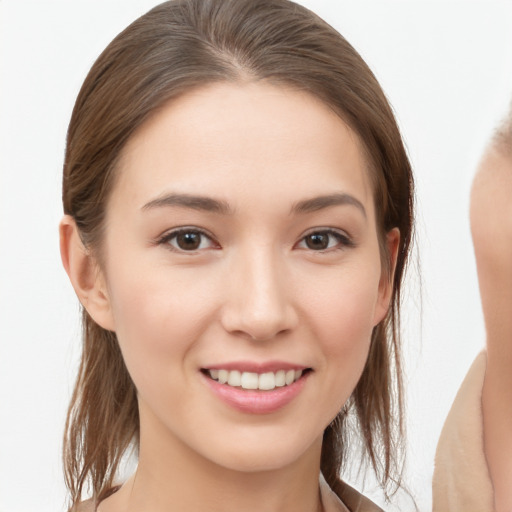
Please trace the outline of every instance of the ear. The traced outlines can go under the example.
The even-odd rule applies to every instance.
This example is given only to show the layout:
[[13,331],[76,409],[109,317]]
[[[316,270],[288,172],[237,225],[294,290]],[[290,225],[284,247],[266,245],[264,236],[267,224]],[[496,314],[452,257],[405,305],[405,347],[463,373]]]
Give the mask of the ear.
[[386,241],[385,239],[388,261],[388,265],[383,265],[379,284],[378,295],[378,299],[375,311],[374,324],[375,325],[382,321],[388,312],[392,295],[395,270],[400,239],[400,232],[398,228],[394,228],[386,234]]
[[104,277],[94,257],[82,242],[78,229],[74,220],[71,216],[65,215],[59,225],[61,259],[65,270],[82,305],[97,324],[105,329],[114,331],[114,324],[110,302]]

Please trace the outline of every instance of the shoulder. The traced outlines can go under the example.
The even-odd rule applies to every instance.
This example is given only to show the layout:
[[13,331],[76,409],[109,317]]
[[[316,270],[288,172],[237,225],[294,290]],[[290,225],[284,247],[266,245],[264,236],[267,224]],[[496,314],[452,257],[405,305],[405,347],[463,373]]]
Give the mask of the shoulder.
[[493,491],[484,451],[483,438],[482,389],[486,371],[486,355],[483,351],[477,356],[460,387],[442,429],[436,451],[432,486],[433,510],[442,512],[448,510],[493,510]]

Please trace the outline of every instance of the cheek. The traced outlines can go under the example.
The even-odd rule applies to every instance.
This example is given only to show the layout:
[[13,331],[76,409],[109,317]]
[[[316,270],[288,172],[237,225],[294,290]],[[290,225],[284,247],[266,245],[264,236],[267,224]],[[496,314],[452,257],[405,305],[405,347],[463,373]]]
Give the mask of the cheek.
[[358,268],[354,266],[334,279],[324,283],[323,292],[317,291],[309,302],[310,322],[314,330],[314,338],[321,348],[323,361],[321,369],[326,372],[325,390],[322,394],[325,398],[325,407],[329,409],[331,416],[334,417],[352,393],[361,375],[367,359],[374,323],[375,310],[378,299],[378,289],[380,266],[378,266],[379,272],[373,271],[371,267]]
[[333,277],[322,286],[319,282],[314,294],[311,294],[308,309],[313,317],[316,328],[322,333],[321,338],[328,349],[334,351],[348,349],[353,345],[357,345],[370,337],[374,326],[374,318],[379,296],[378,291],[379,277],[378,273],[366,268],[359,269],[355,267],[346,269],[333,279]]
[[328,312],[331,321],[323,323],[323,331],[319,339],[321,340],[324,356],[329,359],[331,368],[334,372],[333,377],[342,388],[346,388],[345,399],[350,395],[358,380],[363,369],[368,355],[373,327],[373,308],[368,307],[369,300],[373,299],[372,294],[364,295],[359,292],[339,299],[335,305],[331,305]]
[[174,272],[155,266],[144,269],[139,266],[136,273],[131,272],[132,266],[120,267],[110,273],[109,278],[110,297],[116,332],[126,364],[134,380],[138,387],[161,369],[171,378],[170,365],[180,365],[184,364],[186,354],[200,337],[214,310],[213,286],[205,289],[205,281],[201,285],[186,272]]

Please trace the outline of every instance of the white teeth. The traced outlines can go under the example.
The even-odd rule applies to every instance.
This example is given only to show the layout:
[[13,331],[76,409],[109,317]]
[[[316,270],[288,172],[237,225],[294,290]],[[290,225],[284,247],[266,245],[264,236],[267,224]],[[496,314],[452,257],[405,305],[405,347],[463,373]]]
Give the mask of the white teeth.
[[258,389],[258,375],[257,373],[247,372],[243,372],[241,376],[241,387],[245,389],[251,389],[253,390]]
[[285,385],[286,383],[286,372],[283,370],[279,370],[275,375],[275,386],[277,387],[281,387]]
[[222,384],[227,384],[233,387],[240,387],[249,390],[272,390],[276,388],[291,384],[299,379],[303,375],[303,370],[280,370],[276,372],[268,372],[260,374],[253,372],[241,372],[237,370],[213,369],[208,371],[211,378]]
[[229,376],[227,382],[230,386],[237,387],[241,385],[241,372],[237,371],[238,370],[234,370],[229,372]]
[[270,372],[266,373],[264,373],[259,376],[259,384],[258,388],[261,390],[271,390],[275,388],[275,377],[274,373]]

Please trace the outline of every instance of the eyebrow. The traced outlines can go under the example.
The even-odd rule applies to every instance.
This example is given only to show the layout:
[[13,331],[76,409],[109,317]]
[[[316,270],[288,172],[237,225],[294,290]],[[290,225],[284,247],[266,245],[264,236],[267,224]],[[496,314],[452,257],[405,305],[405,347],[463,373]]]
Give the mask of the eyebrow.
[[362,203],[358,199],[351,195],[344,193],[336,193],[332,194],[320,196],[298,202],[293,205],[291,209],[292,213],[309,213],[334,206],[349,205],[356,207],[362,213],[365,218],[367,218],[367,213]]
[[[229,204],[225,201],[211,198],[211,197],[187,194],[169,193],[150,201],[143,206],[141,210],[150,210],[163,207],[173,207],[177,206],[196,210],[212,212],[224,215],[232,215],[233,211]],[[308,213],[335,206],[346,205],[350,205],[358,208],[365,218],[367,217],[366,211],[362,203],[353,196],[345,193],[336,193],[315,197],[297,202],[291,207],[291,213]]]
[[196,210],[212,212],[227,215],[234,213],[228,203],[222,200],[213,199],[209,197],[185,194],[172,193],[170,194],[166,194],[150,201],[143,206],[141,210],[150,210],[163,207],[173,207],[177,206]]

